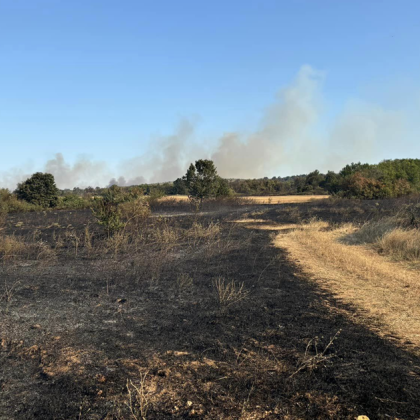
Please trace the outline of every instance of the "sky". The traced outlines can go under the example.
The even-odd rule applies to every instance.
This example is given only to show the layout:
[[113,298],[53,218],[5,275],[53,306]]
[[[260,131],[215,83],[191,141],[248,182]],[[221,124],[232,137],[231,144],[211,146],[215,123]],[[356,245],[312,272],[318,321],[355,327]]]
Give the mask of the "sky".
[[35,171],[51,171],[55,176],[59,187],[107,185],[112,178],[122,185],[141,182],[170,181],[183,174],[191,161],[200,158],[213,158],[222,176],[242,178],[299,174],[315,170],[337,170],[351,161],[377,162],[389,158],[420,158],[420,2],[416,0],[283,0],[236,1],[158,0],[0,0],[0,187],[12,187]]

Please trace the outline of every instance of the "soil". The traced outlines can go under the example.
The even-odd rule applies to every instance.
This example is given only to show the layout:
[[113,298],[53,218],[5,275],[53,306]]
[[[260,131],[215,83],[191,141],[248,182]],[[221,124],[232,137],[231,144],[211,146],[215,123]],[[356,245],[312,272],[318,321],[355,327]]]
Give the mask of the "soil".
[[[12,298],[0,300],[0,419],[185,419],[352,419],[365,414],[371,419],[420,419],[420,360],[395,339],[379,337],[375,332],[379,326],[367,316],[362,320],[354,308],[339,301],[305,277],[284,250],[272,246],[273,231],[247,228],[233,222],[238,216],[238,210],[223,213],[153,218],[144,229],[146,233],[163,224],[181,232],[188,232],[197,222],[206,227],[217,225],[221,230],[217,238],[180,239],[171,245],[156,244],[145,233],[144,246],[133,251],[113,255],[108,252],[89,254],[82,243],[77,253],[70,241],[57,251],[57,259],[44,264],[33,258],[4,264],[0,272],[0,295],[13,285]],[[67,231],[82,232],[89,226],[97,244],[106,239],[89,212],[84,210],[9,215],[5,232],[28,239],[33,236],[51,245]],[[375,203],[359,203],[350,209],[339,205],[303,204],[270,206],[242,209],[242,217],[264,219],[286,224],[307,217],[320,217],[335,223],[351,220],[365,220],[377,212]],[[244,287],[243,300],[226,307],[220,305],[214,284],[219,276]],[[180,284],[179,277],[187,273],[192,283]]]

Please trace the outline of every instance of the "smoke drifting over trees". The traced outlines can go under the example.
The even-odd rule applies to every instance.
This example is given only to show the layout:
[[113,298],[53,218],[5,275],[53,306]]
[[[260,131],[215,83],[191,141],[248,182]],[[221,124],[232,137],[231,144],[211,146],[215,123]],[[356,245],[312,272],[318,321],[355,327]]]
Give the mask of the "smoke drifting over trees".
[[[213,159],[221,176],[229,178],[251,178],[307,172],[316,168],[325,171],[329,169],[337,170],[350,161],[368,160],[385,158],[377,152],[394,142],[400,145],[404,140],[405,117],[403,113],[356,101],[352,101],[342,114],[329,124],[327,130],[319,130],[318,126],[325,113],[322,95],[324,74],[305,64],[300,70],[291,84],[280,91],[275,101],[266,110],[255,132],[245,135],[235,132],[225,134],[208,149],[201,144],[195,130],[195,124],[188,120],[182,120],[173,135],[156,138],[143,154],[121,162],[115,170],[106,163],[83,158],[72,164],[66,162],[62,154],[58,153],[40,170],[54,174],[58,188],[116,185],[126,186],[149,182],[173,181],[184,173],[189,162],[202,158]],[[0,186],[13,188],[34,171],[18,169],[0,175]]]

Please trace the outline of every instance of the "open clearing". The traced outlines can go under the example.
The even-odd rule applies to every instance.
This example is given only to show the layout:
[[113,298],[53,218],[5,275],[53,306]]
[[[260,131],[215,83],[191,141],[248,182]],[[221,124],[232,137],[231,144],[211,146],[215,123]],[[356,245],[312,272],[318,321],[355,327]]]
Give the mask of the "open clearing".
[[[287,196],[244,196],[240,198],[247,201],[251,203],[264,204],[276,204],[297,203],[301,203],[310,202],[316,200],[325,199],[329,197],[326,195],[291,195]],[[184,195],[177,195],[175,196],[166,196],[161,199],[162,200],[188,201],[188,196]]]
[[306,419],[353,419],[362,414],[374,419],[420,419],[419,301],[419,269],[389,260],[367,248],[342,242],[354,224],[392,211],[395,202],[373,202],[320,200],[308,203],[299,202],[276,205],[218,209],[217,214],[149,218],[125,233],[108,239],[94,223],[89,211],[63,211],[9,215],[1,238],[3,261],[0,271],[0,419]]

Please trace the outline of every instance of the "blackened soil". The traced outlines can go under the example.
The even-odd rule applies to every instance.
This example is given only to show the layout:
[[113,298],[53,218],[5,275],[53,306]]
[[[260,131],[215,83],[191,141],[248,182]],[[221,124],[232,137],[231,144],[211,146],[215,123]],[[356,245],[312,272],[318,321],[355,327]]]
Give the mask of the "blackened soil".
[[[269,231],[254,231],[219,221],[223,228],[218,251],[205,242],[176,247],[166,254],[158,276],[152,275],[153,269],[134,268],[136,255],[131,262],[124,256],[114,259],[108,257],[78,258],[67,252],[49,266],[39,268],[36,264],[2,268],[1,281],[17,282],[11,302],[0,301],[0,419],[127,419],[132,418],[128,405],[127,380],[140,387],[142,374],[147,373],[144,383],[149,406],[146,419],[200,418],[205,419],[328,419],[351,419],[363,414],[373,419],[415,419],[420,417],[420,361],[397,343],[377,337],[372,321],[346,306],[305,278],[283,250],[273,248]],[[243,283],[248,295],[246,299],[227,308],[220,308],[213,281],[220,276]],[[39,215],[27,217],[17,216],[8,223],[11,230],[23,218],[23,226],[14,228],[16,232],[26,228],[25,235],[37,224],[47,239],[52,215]],[[91,222],[88,213],[80,212],[76,216],[62,213],[55,223],[77,225],[79,229]],[[193,278],[193,284],[180,287],[176,280],[186,272]],[[262,216],[279,220],[279,213],[273,210]],[[161,251],[156,251],[149,259],[162,257]],[[333,337],[333,343],[324,351]]]

